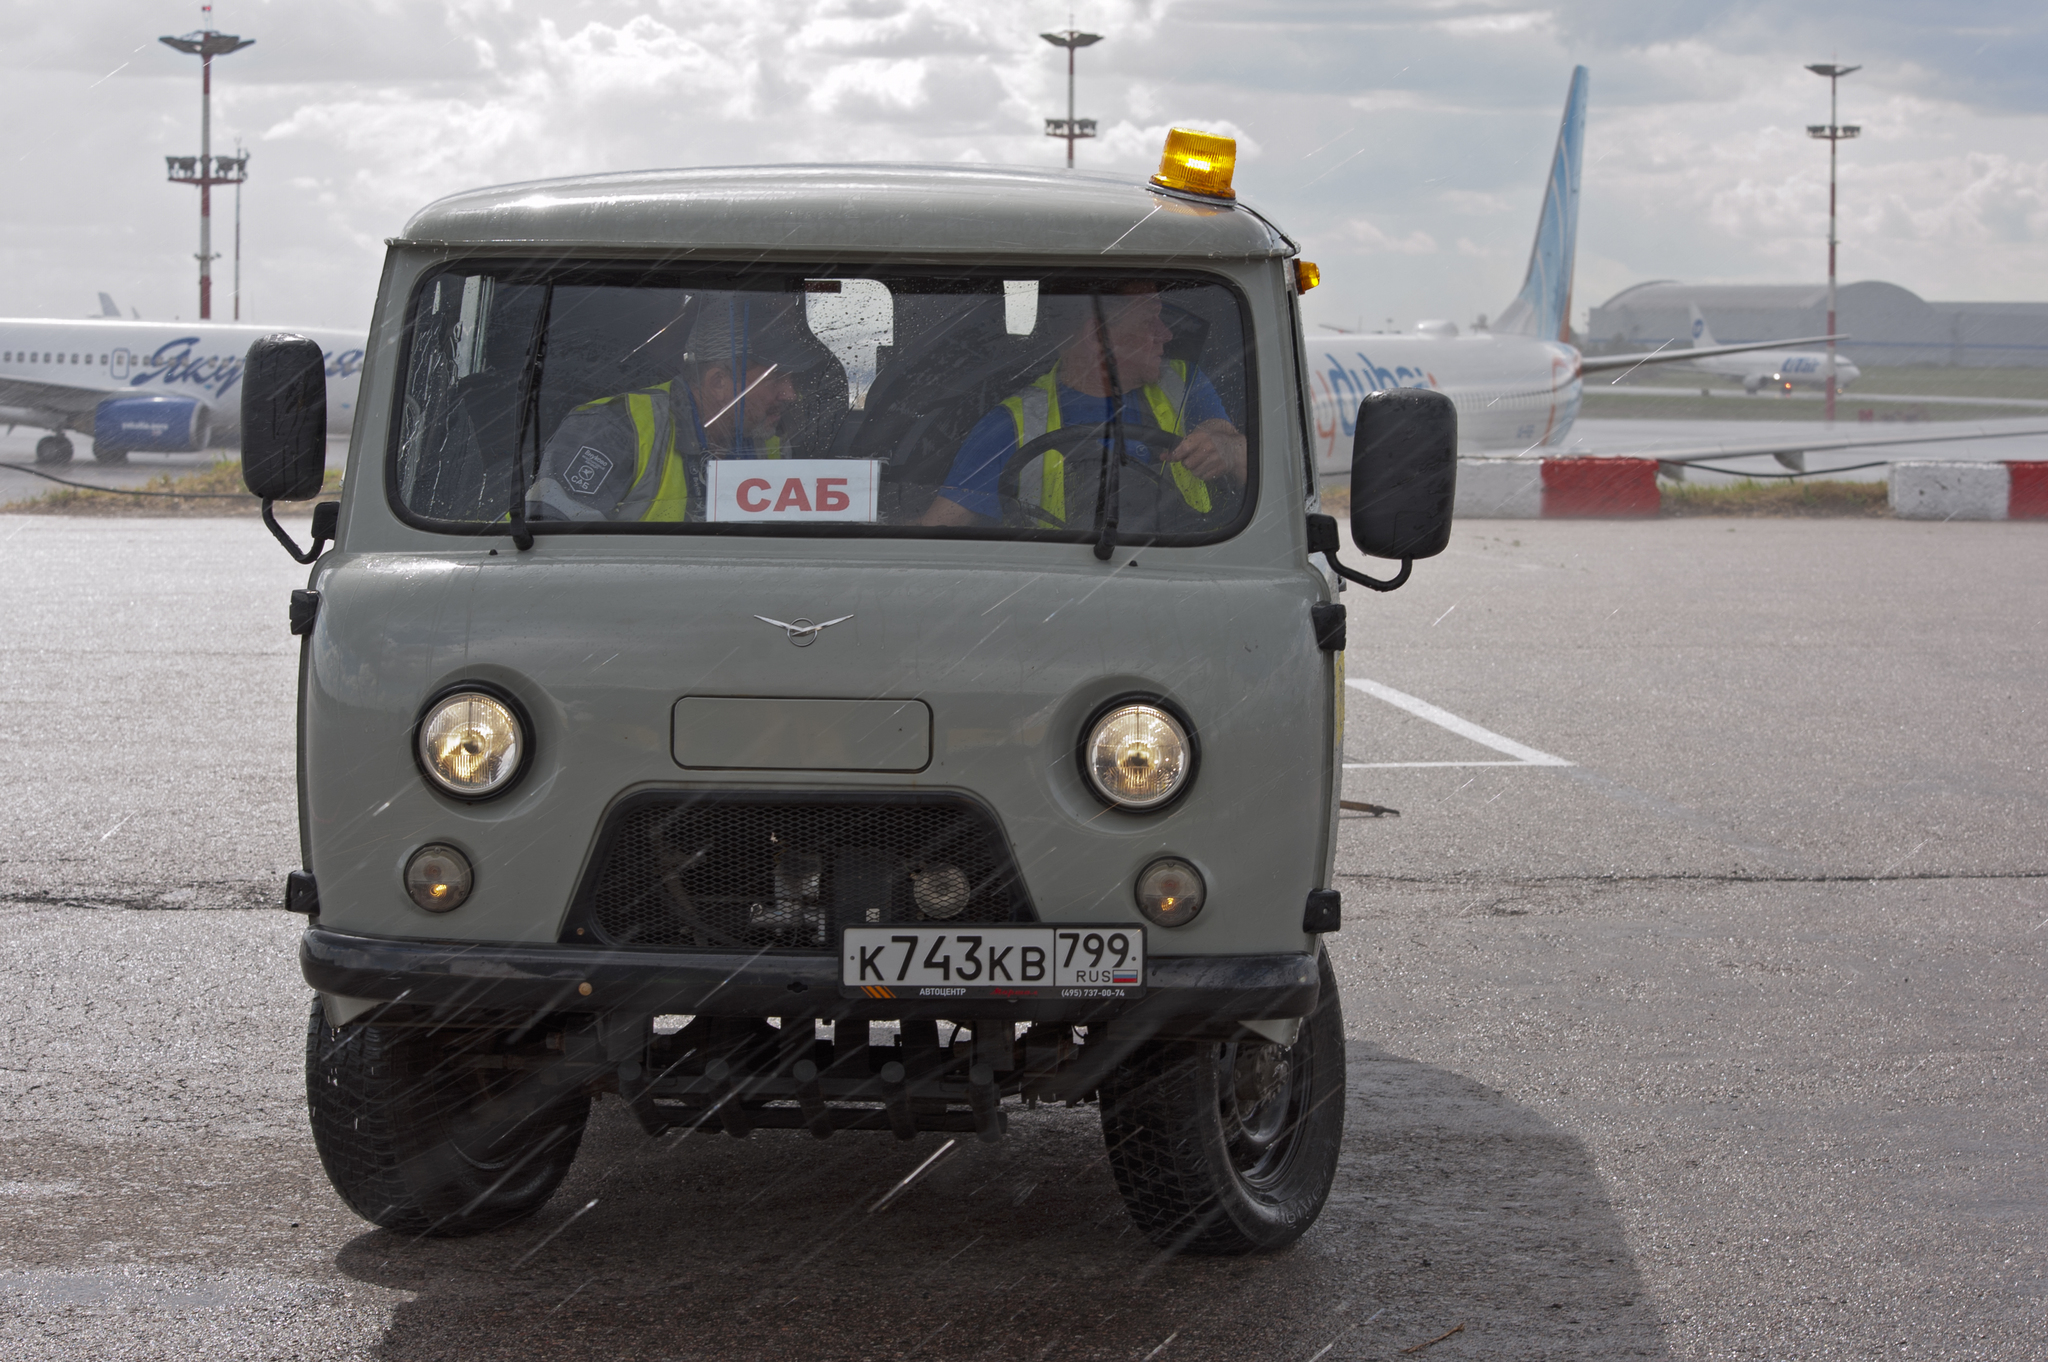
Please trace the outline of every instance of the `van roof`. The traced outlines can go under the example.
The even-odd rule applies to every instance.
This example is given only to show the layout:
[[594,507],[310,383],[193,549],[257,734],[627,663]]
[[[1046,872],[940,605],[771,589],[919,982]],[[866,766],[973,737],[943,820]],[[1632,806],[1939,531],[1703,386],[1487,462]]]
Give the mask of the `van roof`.
[[1167,192],[1121,176],[1013,167],[871,163],[697,168],[593,175],[482,188],[442,198],[418,212],[392,244],[519,245],[675,249],[762,257],[801,255],[1036,257],[1078,255],[1154,261],[1264,258],[1294,254],[1294,244],[1245,206]]

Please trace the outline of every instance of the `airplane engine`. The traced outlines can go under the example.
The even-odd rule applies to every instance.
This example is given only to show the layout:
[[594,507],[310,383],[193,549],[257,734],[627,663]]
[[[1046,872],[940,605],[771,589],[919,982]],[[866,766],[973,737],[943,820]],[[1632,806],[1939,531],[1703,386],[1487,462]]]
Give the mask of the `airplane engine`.
[[113,397],[100,402],[94,412],[93,436],[96,456],[102,459],[131,452],[193,452],[206,449],[212,436],[212,413],[205,404],[189,397],[151,395]]

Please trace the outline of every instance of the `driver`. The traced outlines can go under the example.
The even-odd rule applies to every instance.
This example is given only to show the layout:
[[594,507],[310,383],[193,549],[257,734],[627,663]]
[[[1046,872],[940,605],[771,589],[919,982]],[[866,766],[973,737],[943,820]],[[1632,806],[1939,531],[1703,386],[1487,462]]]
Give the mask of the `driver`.
[[797,396],[794,376],[823,357],[798,334],[793,318],[769,301],[740,295],[712,295],[698,310],[677,377],[644,389],[597,399],[572,409],[548,442],[528,498],[528,515],[536,520],[701,521],[706,517],[705,466],[709,459],[779,459],[785,456],[778,423]]
[[[1162,318],[1162,300],[1155,283],[1135,281],[1103,293],[1100,323],[1090,297],[1046,298],[1043,305],[1062,307],[1073,315],[1055,367],[987,413],[973,428],[957,454],[944,485],[920,519],[921,524],[963,526],[1000,519],[998,480],[1014,452],[1052,430],[1109,422],[1115,386],[1123,390],[1122,420],[1130,426],[1155,428],[1184,438],[1162,455],[1133,442],[1128,456],[1141,463],[1163,460],[1181,497],[1195,512],[1210,513],[1218,499],[1235,499],[1246,478],[1247,442],[1229,421],[1210,381],[1185,362],[1164,357],[1173,334]],[[1021,469],[1018,500],[1061,524],[1066,520],[1065,458],[1059,450],[1050,450]],[[1115,384],[1100,341],[1107,332]]]

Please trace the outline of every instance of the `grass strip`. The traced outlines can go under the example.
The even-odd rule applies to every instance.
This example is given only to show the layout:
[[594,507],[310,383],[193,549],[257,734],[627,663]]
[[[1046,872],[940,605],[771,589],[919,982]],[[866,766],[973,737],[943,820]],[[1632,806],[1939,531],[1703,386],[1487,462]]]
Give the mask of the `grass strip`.
[[[58,486],[41,495],[0,506],[0,513],[23,514],[135,517],[259,515],[262,503],[245,492],[239,460],[221,460],[206,468],[179,476],[163,474],[133,489],[164,495],[136,496],[116,491],[98,491]],[[326,474],[320,497],[339,495],[342,470],[329,469]],[[310,502],[279,502],[276,508],[282,514],[304,513],[310,508]],[[81,481],[91,476],[90,468],[76,475]],[[210,499],[229,493],[233,499]]]
[[1660,481],[1661,516],[1869,518],[1890,515],[1887,483],[1839,480],[1759,481],[1747,479],[1727,484],[1675,484]]
[[[1762,481],[1747,479],[1735,483],[1679,484],[1660,480],[1660,515],[1668,517],[1889,517],[1887,483],[1839,480]],[[1320,490],[1322,513],[1333,515],[1343,528],[1349,524],[1349,490],[1338,486]]]

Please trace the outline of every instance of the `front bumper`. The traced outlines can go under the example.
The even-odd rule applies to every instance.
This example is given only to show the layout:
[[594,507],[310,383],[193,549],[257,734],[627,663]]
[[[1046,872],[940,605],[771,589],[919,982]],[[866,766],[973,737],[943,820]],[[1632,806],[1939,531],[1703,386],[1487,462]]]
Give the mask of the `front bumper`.
[[676,1014],[837,1019],[986,1018],[1083,1025],[1113,1020],[1161,1034],[1197,1034],[1245,1021],[1306,1017],[1318,1003],[1319,977],[1314,953],[1237,956],[1153,956],[1144,995],[1122,999],[877,1000],[840,994],[837,956],[687,951],[624,951],[546,944],[448,943],[361,936],[313,926],[302,935],[300,957],[305,981],[322,993],[450,1014]]

